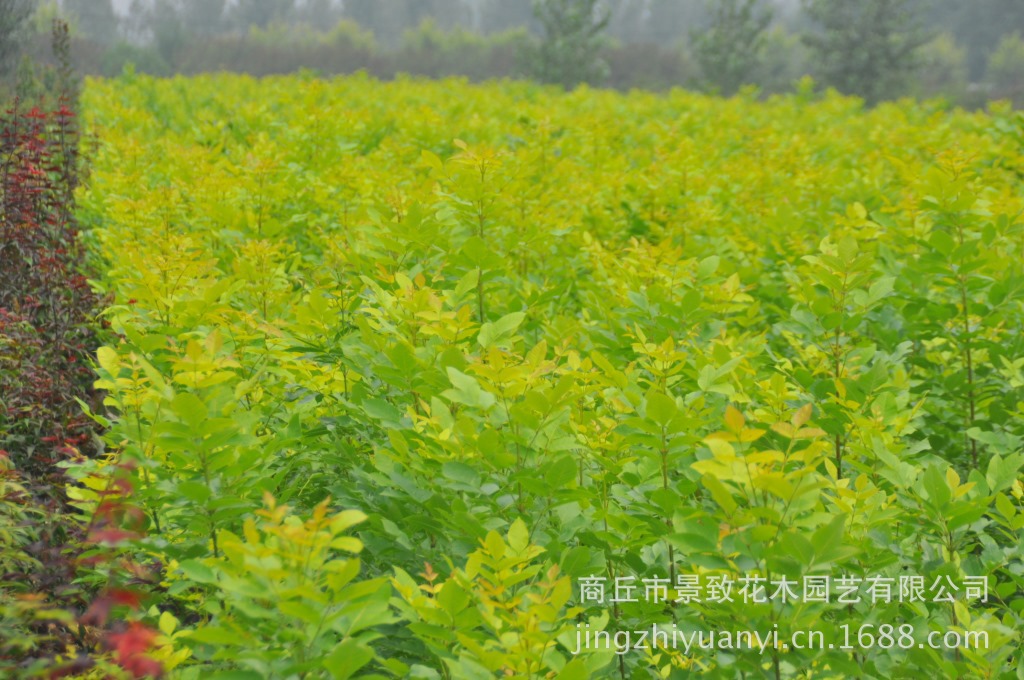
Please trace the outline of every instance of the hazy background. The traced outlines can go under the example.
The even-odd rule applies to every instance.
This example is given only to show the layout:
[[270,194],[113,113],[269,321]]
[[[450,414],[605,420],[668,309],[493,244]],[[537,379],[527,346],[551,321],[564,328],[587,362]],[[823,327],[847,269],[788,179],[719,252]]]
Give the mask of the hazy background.
[[[763,95],[793,90],[803,76],[874,102],[901,96],[940,97],[953,104],[980,106],[993,97],[1024,103],[1024,0],[579,0],[576,4],[591,5],[596,18],[608,17],[593,47],[601,65],[570,77],[538,78],[570,85],[579,82],[618,88],[664,89],[679,86],[731,95],[742,83],[756,86]],[[59,14],[71,22],[75,63],[83,73],[115,76],[130,64],[136,70],[160,75],[225,70],[263,75],[309,69],[327,75],[364,71],[384,79],[403,73],[433,77],[456,75],[473,79],[539,77],[534,58],[546,36],[531,0],[39,0],[36,4],[34,57],[45,59],[48,21]],[[866,15],[889,12],[893,18],[888,25],[871,25]],[[860,75],[847,72],[862,61]],[[740,10],[751,10],[744,25]]]

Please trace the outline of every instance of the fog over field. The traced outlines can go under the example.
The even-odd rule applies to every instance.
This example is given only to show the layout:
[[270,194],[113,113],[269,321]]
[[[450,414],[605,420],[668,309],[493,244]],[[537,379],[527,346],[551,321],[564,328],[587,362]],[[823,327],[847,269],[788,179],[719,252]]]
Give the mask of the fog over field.
[[[851,3],[834,0],[127,0],[125,0],[42,0],[38,7],[68,16],[83,59],[79,65],[85,72],[117,75],[129,62],[139,71],[161,75],[198,73],[221,69],[264,75],[308,68],[323,74],[363,72],[386,79],[402,73],[432,77],[461,76],[476,80],[531,77],[568,84],[661,90],[678,87],[730,95],[745,85],[755,86],[762,95],[789,92],[806,76],[821,86],[864,97],[868,103],[905,96],[938,98],[974,109],[995,98],[1024,103],[1024,3],[1017,0],[860,0]],[[544,72],[544,43],[573,57],[575,74]],[[575,31],[590,46],[582,50],[557,35],[562,31]],[[46,36],[41,36],[36,53],[45,53]],[[4,0],[16,6],[30,0]]]

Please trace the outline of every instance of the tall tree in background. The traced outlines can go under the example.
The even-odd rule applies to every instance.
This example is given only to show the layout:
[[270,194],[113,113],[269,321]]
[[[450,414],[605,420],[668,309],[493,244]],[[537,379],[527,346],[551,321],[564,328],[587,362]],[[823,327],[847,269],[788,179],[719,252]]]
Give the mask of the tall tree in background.
[[401,41],[402,35],[405,30],[414,26],[414,21],[409,4],[409,0],[345,0],[343,8],[344,15],[362,27],[372,32],[379,43],[391,47],[396,47]]
[[119,22],[111,0],[64,0],[63,5],[64,10],[72,17],[80,33],[87,38],[106,45],[111,45],[119,39]]
[[152,14],[152,9],[145,0],[131,0],[126,17],[122,17],[121,24],[121,32],[127,42],[137,44],[146,43],[152,36],[151,24]]
[[1024,40],[1020,33],[1015,32],[1003,36],[989,58],[988,68],[986,74],[986,82],[993,88],[992,95],[1000,99],[1011,99],[1018,107],[1024,104]]
[[244,31],[250,27],[265,28],[272,22],[286,20],[294,7],[294,0],[238,0],[231,6],[230,15],[234,24]]
[[346,0],[343,5],[343,15],[348,19],[354,22],[364,29],[372,31],[378,39],[380,38],[375,29],[374,25],[377,13],[376,10],[378,4],[373,0]]
[[173,63],[176,56],[184,47],[188,40],[187,32],[182,17],[182,8],[173,0],[156,0],[150,16],[150,25],[152,32],[153,45],[161,57],[167,63]]
[[408,13],[411,24],[407,28],[414,28],[429,18],[439,27],[444,30],[451,30],[457,26],[470,27],[472,20],[469,4],[464,0],[411,0],[407,3],[409,6]]
[[1024,2],[1018,0],[941,0],[930,0],[929,10],[926,14],[931,26],[939,32],[948,31],[967,51],[967,60],[970,78],[980,80],[985,77],[988,59],[1000,43],[1001,38],[1014,32],[1024,33]]
[[32,14],[34,7],[34,0],[0,0],[0,74],[6,74],[12,66],[14,58],[20,47],[20,40],[24,34],[24,28]]
[[533,20],[533,10],[531,0],[483,0],[482,13],[482,28],[485,33],[505,32],[512,29],[530,26]]
[[336,25],[340,19],[342,9],[330,0],[307,0],[295,9],[295,17],[297,21],[322,30],[328,30]]
[[609,34],[626,44],[632,44],[645,42],[645,30],[650,17],[649,0],[615,0],[611,4],[610,11]]
[[701,25],[707,21],[707,8],[703,0],[648,0],[647,15],[643,34],[645,42],[652,42],[664,45],[671,45],[678,42],[681,36],[685,36],[690,27]]
[[611,17],[600,8],[598,0],[533,0],[534,17],[541,26],[542,34],[534,60],[535,75],[542,81],[559,84],[566,88],[570,88],[582,82],[594,84],[601,82],[607,77],[607,66],[600,57],[600,51],[604,41],[604,31]]
[[862,96],[870,105],[905,92],[908,78],[916,68],[916,53],[929,37],[917,22],[912,11],[914,4],[912,0],[806,0],[806,12],[820,29],[806,35],[805,40],[812,51],[821,77],[827,85],[832,86],[844,93]]
[[473,12],[471,6],[472,2],[467,0],[345,0],[343,7],[344,16],[359,24],[362,28],[370,30],[381,44],[393,47],[399,46],[405,31],[416,28],[424,21],[430,19],[435,25],[443,30],[450,30],[458,26],[469,28],[474,24]]
[[762,59],[763,42],[765,30],[772,21],[772,10],[760,0],[716,0],[711,10],[711,23],[706,29],[693,35],[694,55],[708,84],[726,96],[732,96],[743,84],[751,82],[751,78]]
[[201,35],[215,35],[223,31],[224,27],[226,4],[225,0],[182,0],[181,9],[181,15],[184,26],[191,32]]

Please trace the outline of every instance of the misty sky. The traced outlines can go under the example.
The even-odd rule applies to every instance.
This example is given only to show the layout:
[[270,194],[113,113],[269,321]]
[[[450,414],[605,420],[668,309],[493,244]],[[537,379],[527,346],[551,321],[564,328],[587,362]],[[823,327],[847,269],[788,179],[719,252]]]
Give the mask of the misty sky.
[[[132,0],[112,0],[115,10],[120,14],[126,14],[131,4]],[[782,6],[795,6],[800,0],[774,0],[775,4]]]

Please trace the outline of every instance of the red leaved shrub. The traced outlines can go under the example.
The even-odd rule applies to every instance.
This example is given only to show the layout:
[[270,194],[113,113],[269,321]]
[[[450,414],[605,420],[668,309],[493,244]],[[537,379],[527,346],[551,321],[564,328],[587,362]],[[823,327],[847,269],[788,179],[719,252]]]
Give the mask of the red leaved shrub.
[[6,596],[0,588],[0,621],[7,612],[28,612],[22,628],[7,628],[23,638],[12,645],[0,635],[0,675],[48,669],[49,677],[64,677],[84,671],[95,663],[89,652],[61,665],[52,662],[70,646],[112,656],[114,662],[134,677],[160,677],[163,667],[148,656],[158,633],[140,624],[117,622],[112,614],[139,608],[152,577],[147,569],[133,563],[120,544],[140,534],[142,513],[130,503],[131,485],[126,475],[112,475],[91,518],[85,523],[67,501],[65,476],[59,462],[96,453],[97,425],[83,413],[79,400],[95,403],[91,362],[98,344],[96,317],[100,305],[85,276],[73,195],[78,182],[78,137],[66,23],[54,23],[54,45],[59,64],[60,97],[54,111],[15,106],[0,115],[0,457],[0,471],[12,490],[0,497],[0,518],[16,529],[19,543],[0,547],[0,585],[17,584]]

